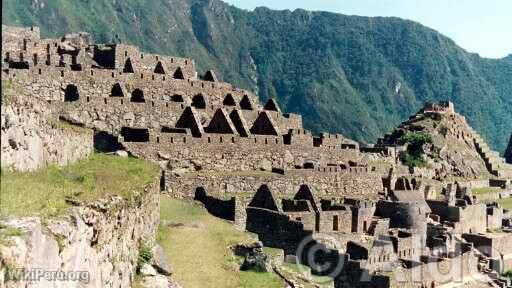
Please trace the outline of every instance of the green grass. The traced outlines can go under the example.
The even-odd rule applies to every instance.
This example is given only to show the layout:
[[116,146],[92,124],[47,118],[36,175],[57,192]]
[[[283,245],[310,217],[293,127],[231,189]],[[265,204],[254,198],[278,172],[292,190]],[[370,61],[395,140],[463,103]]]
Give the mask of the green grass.
[[156,240],[164,249],[173,267],[173,278],[184,287],[221,287],[225,288],[236,287],[283,287],[277,275],[271,273],[239,272],[240,259],[233,255],[229,247],[239,243],[256,241],[253,235],[237,230],[231,223],[212,216],[202,207],[189,202],[172,199],[161,196],[161,223]]
[[505,199],[501,199],[497,201],[497,202],[501,204],[503,208],[508,209],[512,209],[512,198],[507,198]]
[[473,188],[472,191],[474,195],[479,195],[492,193],[501,191],[502,189],[498,187],[482,187],[480,188]]
[[100,154],[93,154],[88,159],[63,167],[52,166],[33,172],[24,173],[2,170],[0,183],[1,189],[0,216],[32,216],[39,215],[45,217],[57,216],[66,211],[71,206],[66,199],[81,203],[88,202],[110,195],[118,195],[129,199],[136,192],[142,192],[143,188],[153,181],[158,176],[159,170],[158,166],[149,162],[132,158],[125,158]]
[[23,236],[24,232],[18,228],[10,227],[0,224],[0,245],[9,246],[11,243],[9,238],[15,236]]
[[240,271],[240,287],[248,288],[275,287],[283,287],[283,283],[280,278],[276,274],[272,273],[265,273],[250,271]]
[[[310,273],[311,275],[311,283],[319,285],[322,287],[331,287],[333,282],[333,279],[329,277],[325,276],[320,276]],[[284,267],[293,273],[299,275],[303,273],[304,272],[310,272],[311,269],[307,266],[300,264],[284,263]]]

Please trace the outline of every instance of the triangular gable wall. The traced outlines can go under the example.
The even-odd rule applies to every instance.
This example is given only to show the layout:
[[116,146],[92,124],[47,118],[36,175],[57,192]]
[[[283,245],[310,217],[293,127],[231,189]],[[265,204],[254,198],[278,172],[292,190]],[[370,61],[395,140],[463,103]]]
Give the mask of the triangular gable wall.
[[200,137],[204,134],[204,130],[199,119],[197,112],[195,108],[188,106],[190,107],[186,107],[176,124],[176,128],[189,128],[191,131],[193,137]]
[[174,73],[173,76],[174,79],[181,79],[181,80],[185,79],[182,69],[179,66]]
[[251,134],[250,133],[248,126],[245,120],[242,115],[241,111],[237,109],[234,109],[229,115],[232,122],[239,135],[243,137],[247,137]]
[[250,130],[251,133],[255,135],[266,135],[279,136],[279,134],[277,126],[274,122],[271,117],[266,111],[261,111],[258,116]]
[[248,95],[244,95],[241,101],[240,102],[240,106],[242,110],[254,110],[254,106]]
[[208,70],[205,74],[203,78],[204,81],[214,82],[218,82],[218,79],[214,71],[210,70]]
[[275,211],[278,211],[278,207],[277,203],[273,194],[270,190],[268,186],[264,184],[259,188],[251,201],[248,206],[251,207],[267,209]]
[[239,135],[235,127],[228,116],[227,112],[223,109],[218,109],[215,113],[205,131],[208,133],[231,134]]
[[132,62],[130,58],[128,58],[125,63],[123,71],[123,73],[134,73],[134,68]]
[[161,61],[158,61],[154,70],[154,73],[159,74],[166,74],[166,68],[165,70],[164,66]]
[[271,111],[275,111],[281,113],[281,111],[278,104],[277,103],[275,99],[271,98],[270,98],[264,106],[264,110]]

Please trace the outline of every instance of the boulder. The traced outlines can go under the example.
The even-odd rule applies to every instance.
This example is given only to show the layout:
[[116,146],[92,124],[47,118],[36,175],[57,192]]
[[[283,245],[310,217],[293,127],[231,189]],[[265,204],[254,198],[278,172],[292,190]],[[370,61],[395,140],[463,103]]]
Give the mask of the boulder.
[[156,270],[157,272],[166,276],[170,276],[172,273],[167,256],[166,256],[165,252],[161,246],[157,244],[153,247],[152,251],[153,257],[153,266]]
[[116,150],[116,155],[122,157],[126,158],[127,157],[129,156],[128,152],[123,150],[118,150],[117,152]]
[[154,276],[158,275],[158,273],[154,267],[146,263],[141,266],[143,267],[140,267],[140,275],[145,276]]

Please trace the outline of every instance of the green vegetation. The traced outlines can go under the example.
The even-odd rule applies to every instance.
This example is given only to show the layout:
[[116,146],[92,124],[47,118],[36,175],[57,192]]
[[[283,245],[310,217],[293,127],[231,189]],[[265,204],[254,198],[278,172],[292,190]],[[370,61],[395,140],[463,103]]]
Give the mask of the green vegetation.
[[507,209],[512,210],[512,198],[507,198],[505,199],[501,199],[497,201],[498,203],[502,205],[503,208]]
[[7,105],[9,104],[11,100],[9,95],[7,91],[10,89],[11,83],[6,80],[1,79],[1,101],[0,103],[3,105]]
[[[333,283],[333,279],[329,277],[325,276],[321,276],[315,275],[310,273],[311,269],[307,266],[300,264],[298,264],[284,263],[284,268],[294,274],[299,275],[305,276],[304,273],[308,273],[311,275],[311,279],[310,279],[312,284],[320,285],[320,287],[332,287]],[[307,283],[301,283],[306,287],[316,287],[312,285],[307,285]]]
[[10,172],[3,169],[1,175],[1,192],[0,215],[26,216],[39,215],[44,217],[59,215],[74,204],[92,201],[108,195],[119,195],[128,199],[136,193],[141,192],[145,186],[154,181],[159,172],[159,168],[154,164],[145,161],[132,158],[125,158],[100,154],[93,154],[90,158],[65,167],[52,166],[38,171],[26,173]]
[[43,36],[59,36],[63,33],[81,30],[91,32],[98,42],[120,41],[140,46],[146,51],[194,58],[200,70],[216,69],[224,80],[259,93],[263,100],[275,95],[285,111],[302,113],[306,127],[316,132],[323,130],[342,133],[358,141],[373,142],[385,132],[389,131],[428,101],[452,100],[457,108],[497,151],[505,151],[508,134],[512,129],[512,80],[512,58],[498,59],[484,59],[457,46],[453,41],[433,30],[416,23],[396,18],[348,16],[326,12],[290,11],[274,11],[260,7],[254,11],[245,11],[218,1],[188,0],[184,1],[144,0],[109,1],[49,0],[36,4],[30,0],[4,0],[1,23],[21,26],[36,25],[41,27]]
[[161,225],[158,232],[157,240],[164,249],[170,261],[173,265],[174,279],[184,287],[223,287],[227,288],[244,287],[248,288],[265,287],[283,287],[277,275],[273,273],[258,273],[250,271],[239,271],[240,259],[234,256],[229,247],[239,243],[251,242],[256,240],[253,235],[236,230],[232,224],[212,216],[202,207],[188,202],[172,199],[162,196],[161,201]]
[[11,244],[9,238],[15,236],[23,236],[24,232],[18,228],[16,228],[5,226],[1,224],[0,225],[0,245],[4,245],[6,246]]
[[482,187],[480,188],[473,188],[472,191],[474,195],[488,194],[491,193],[498,192],[502,190],[500,187]]
[[144,264],[150,263],[153,258],[152,250],[150,246],[145,243],[141,245],[141,246],[139,249],[139,253],[137,261],[137,271],[141,271],[140,270]]
[[432,139],[430,134],[424,133],[414,133],[408,132],[400,138],[400,142],[405,145],[407,143],[407,151],[402,156],[402,162],[410,167],[423,167],[427,164],[424,158],[425,153],[424,149],[424,145],[432,143]]
[[512,270],[510,270],[506,272],[502,275],[509,278],[512,280]]
[[502,190],[501,188],[497,187],[482,187],[480,188],[476,188],[472,189],[473,194],[480,200],[484,201],[485,200],[493,199],[492,197],[493,195],[491,194],[498,192]]

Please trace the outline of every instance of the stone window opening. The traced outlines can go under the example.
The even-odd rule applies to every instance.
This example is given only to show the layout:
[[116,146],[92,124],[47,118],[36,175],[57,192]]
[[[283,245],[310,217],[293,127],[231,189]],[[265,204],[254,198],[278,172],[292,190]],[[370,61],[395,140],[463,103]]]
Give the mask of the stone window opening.
[[184,102],[183,96],[178,94],[175,94],[171,96],[171,101],[174,102]]
[[339,229],[339,219],[338,215],[334,215],[333,218],[333,231],[338,231]]
[[140,103],[145,103],[145,100],[143,91],[140,89],[135,89],[132,93],[131,99],[130,100],[131,102]]
[[64,101],[67,102],[71,102],[78,101],[79,99],[79,95],[77,86],[70,84],[65,88],[64,93],[65,91],[64,97]]
[[125,142],[149,142],[149,130],[147,129],[137,129],[133,128],[123,127],[121,130],[121,134],[123,137]]
[[302,218],[300,217],[296,217],[296,221],[301,222],[302,222]]
[[37,66],[38,64],[38,55],[39,54],[35,53],[33,55],[33,60],[34,66]]

